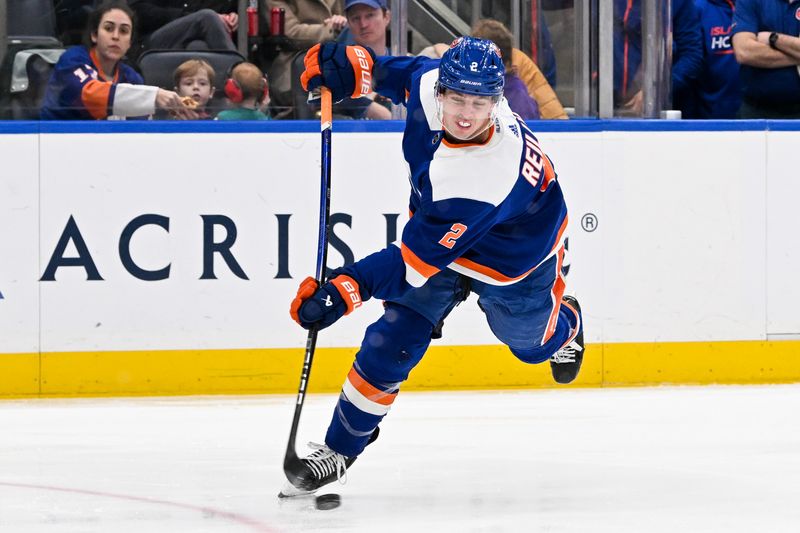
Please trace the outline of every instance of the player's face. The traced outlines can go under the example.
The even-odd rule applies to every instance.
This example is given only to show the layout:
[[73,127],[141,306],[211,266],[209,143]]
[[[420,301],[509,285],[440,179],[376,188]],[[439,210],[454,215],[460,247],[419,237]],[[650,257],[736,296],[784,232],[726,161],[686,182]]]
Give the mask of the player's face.
[[347,16],[348,24],[352,33],[356,43],[363,46],[373,46],[385,44],[386,34],[386,29],[390,21],[390,12],[385,12],[379,8],[375,8],[362,4],[357,4],[347,10]]
[[467,141],[472,140],[480,142],[487,133],[495,103],[492,97],[471,95],[448,90],[444,94],[439,96],[442,112],[442,123],[446,133],[461,141]]
[[96,50],[99,57],[104,60],[117,62],[123,58],[131,46],[132,28],[132,22],[128,15],[123,11],[116,9],[112,9],[104,14],[101,19],[97,32],[92,34],[92,40],[96,45]]
[[190,96],[202,107],[206,106],[208,102],[213,95],[214,89],[211,85],[210,81],[206,72],[202,71],[198,71],[192,75],[182,77],[176,91],[181,96]]

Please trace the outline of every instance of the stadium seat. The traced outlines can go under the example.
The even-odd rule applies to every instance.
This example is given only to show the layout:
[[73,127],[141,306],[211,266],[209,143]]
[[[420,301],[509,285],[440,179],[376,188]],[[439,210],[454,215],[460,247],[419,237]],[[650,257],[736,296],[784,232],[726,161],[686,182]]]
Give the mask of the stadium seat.
[[[55,8],[52,0],[7,0],[7,18],[7,49],[0,70],[0,118],[12,118],[11,103],[14,99],[20,101],[24,95],[27,100],[34,102],[38,101],[34,94],[43,93],[44,87],[40,87],[42,80],[46,86],[47,78],[41,80],[39,74],[49,69],[47,58],[58,57],[63,49],[62,43],[56,38]],[[33,85],[13,88],[12,83],[12,71],[16,64],[23,79],[31,79]],[[32,73],[28,77],[29,61],[34,63]],[[33,115],[38,116],[38,109],[29,111]],[[34,50],[42,53],[30,53]],[[40,59],[30,59],[36,56]],[[29,113],[23,113],[26,117]],[[19,54],[23,55],[18,59]]]
[[16,120],[37,120],[50,76],[56,63],[65,50],[61,49],[30,49],[17,52],[13,63],[8,101],[9,111],[9,118]]
[[51,38],[51,44],[56,43],[61,44],[56,37],[56,27],[55,8],[52,0],[7,0],[7,29],[9,40],[31,37],[39,39],[46,37]]
[[208,62],[214,69],[216,74],[214,83],[216,90],[215,95],[210,105],[211,110],[215,112],[225,107],[224,87],[225,77],[232,65],[246,60],[243,56],[236,52],[225,50],[218,51],[198,50],[148,50],[141,55],[138,62],[145,83],[173,91],[174,85],[173,73],[180,64],[191,59],[202,59]]

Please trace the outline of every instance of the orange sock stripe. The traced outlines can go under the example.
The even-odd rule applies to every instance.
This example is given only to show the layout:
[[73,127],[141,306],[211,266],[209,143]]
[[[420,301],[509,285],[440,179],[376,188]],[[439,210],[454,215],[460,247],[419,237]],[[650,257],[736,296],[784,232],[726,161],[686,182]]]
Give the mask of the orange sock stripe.
[[386,406],[392,405],[397,395],[397,392],[392,393],[388,393],[377,388],[365,381],[358,373],[355,368],[351,368],[347,378],[351,385],[367,399],[373,402]]

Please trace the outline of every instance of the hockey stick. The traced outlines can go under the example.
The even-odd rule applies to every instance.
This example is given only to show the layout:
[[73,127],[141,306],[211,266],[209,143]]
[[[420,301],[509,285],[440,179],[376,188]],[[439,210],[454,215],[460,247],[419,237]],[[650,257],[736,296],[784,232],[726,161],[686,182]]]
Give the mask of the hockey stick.
[[[332,100],[330,91],[322,86],[321,93],[321,174],[319,226],[316,273],[315,278],[320,285],[325,281],[326,272],[331,190],[331,140],[332,118]],[[309,379],[318,333],[318,326],[313,326],[309,331],[306,344],[304,361],[292,424],[284,460],[284,472],[291,484],[298,488],[303,488],[307,481],[301,476],[305,469],[296,452],[296,437]]]

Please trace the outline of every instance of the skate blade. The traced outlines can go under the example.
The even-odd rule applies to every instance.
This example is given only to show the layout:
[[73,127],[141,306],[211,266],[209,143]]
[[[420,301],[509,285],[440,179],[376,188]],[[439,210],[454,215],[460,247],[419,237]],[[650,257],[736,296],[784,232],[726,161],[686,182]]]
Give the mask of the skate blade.
[[278,498],[292,498],[302,496],[312,495],[317,491],[315,490],[307,491],[296,487],[287,481],[285,485],[278,494]]

